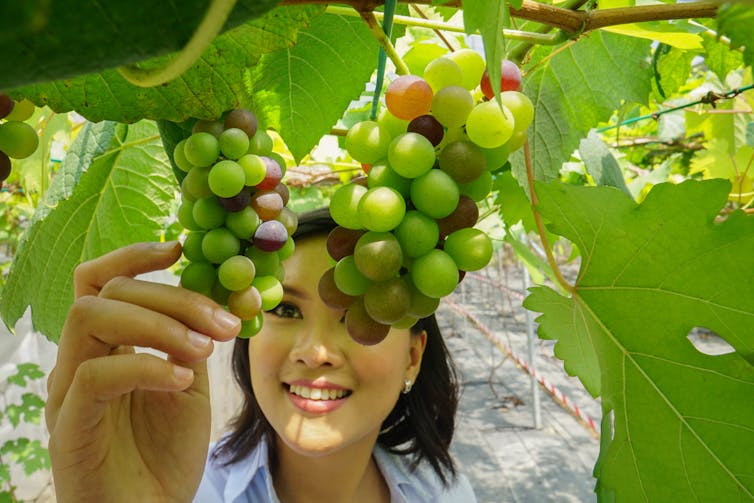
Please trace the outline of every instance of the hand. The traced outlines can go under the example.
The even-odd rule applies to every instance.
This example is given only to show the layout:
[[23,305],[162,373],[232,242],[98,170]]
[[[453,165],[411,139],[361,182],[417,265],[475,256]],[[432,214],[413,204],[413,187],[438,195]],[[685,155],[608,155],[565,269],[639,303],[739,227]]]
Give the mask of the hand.
[[[201,479],[210,438],[210,403],[206,359],[213,351],[213,340],[224,341],[234,339],[240,329],[240,321],[206,297],[182,288],[136,280],[135,275],[165,268],[174,263],[181,254],[180,244],[176,243],[142,243],[122,248],[79,266],[74,273],[75,301],[68,314],[60,339],[56,364],[48,379],[48,400],[45,411],[50,438],[49,449],[58,502],[191,501]],[[151,354],[134,352],[134,346],[153,348],[168,354],[167,360]]]

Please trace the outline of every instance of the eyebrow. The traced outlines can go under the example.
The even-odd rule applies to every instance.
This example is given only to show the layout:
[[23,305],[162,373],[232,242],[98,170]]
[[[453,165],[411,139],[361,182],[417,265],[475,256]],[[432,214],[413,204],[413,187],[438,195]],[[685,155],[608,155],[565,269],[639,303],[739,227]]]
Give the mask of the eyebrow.
[[285,293],[301,299],[307,299],[308,297],[307,292],[294,286],[288,284],[284,284],[283,287]]

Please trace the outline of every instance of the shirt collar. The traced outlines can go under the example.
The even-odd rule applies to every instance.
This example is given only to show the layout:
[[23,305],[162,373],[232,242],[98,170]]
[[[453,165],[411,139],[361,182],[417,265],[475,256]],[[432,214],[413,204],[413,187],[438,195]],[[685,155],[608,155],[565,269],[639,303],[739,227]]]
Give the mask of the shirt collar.
[[233,464],[228,477],[223,496],[223,501],[233,502],[245,492],[255,478],[262,477],[267,491],[268,501],[275,503],[279,503],[272,484],[272,478],[269,468],[268,445],[266,439],[262,438],[258,445],[252,452],[247,462]]

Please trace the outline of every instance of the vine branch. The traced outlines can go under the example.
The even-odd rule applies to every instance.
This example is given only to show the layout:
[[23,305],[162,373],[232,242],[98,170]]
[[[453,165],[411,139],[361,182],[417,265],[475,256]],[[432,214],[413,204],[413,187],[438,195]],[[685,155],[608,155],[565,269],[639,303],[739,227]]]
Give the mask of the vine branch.
[[[520,9],[510,9],[511,16],[548,25],[572,33],[581,33],[616,25],[639,22],[697,18],[711,18],[716,16],[719,3],[706,1],[671,4],[663,4],[583,11],[567,9],[530,0],[524,0]],[[340,0],[338,4],[349,5],[359,12],[370,12],[383,4],[381,0]],[[283,0],[280,5],[321,4],[333,4],[332,0]],[[450,0],[442,6],[462,8],[462,0]],[[423,4],[431,4],[433,0],[411,0],[410,3]],[[409,0],[399,0],[405,3]]]

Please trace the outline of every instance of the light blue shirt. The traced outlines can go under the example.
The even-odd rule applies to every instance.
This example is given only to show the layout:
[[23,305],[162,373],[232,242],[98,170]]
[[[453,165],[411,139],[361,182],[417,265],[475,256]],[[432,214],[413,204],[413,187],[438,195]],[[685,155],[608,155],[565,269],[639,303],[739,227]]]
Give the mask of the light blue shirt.
[[[229,466],[222,466],[209,455],[202,480],[193,503],[280,503],[273,486],[268,461],[268,445],[263,441],[247,458]],[[460,473],[451,487],[445,488],[432,468],[426,463],[420,464],[414,472],[410,472],[410,461],[407,456],[392,454],[377,444],[373,452],[374,458],[389,488],[392,503],[475,503],[476,499],[468,479]]]

